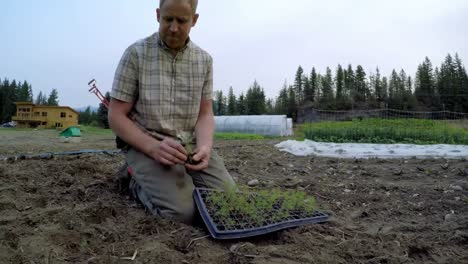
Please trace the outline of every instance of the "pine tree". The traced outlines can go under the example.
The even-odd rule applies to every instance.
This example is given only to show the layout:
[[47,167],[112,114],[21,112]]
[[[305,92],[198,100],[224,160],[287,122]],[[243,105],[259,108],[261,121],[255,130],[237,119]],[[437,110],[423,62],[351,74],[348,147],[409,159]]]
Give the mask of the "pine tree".
[[316,71],[314,67],[313,67],[311,72],[309,82],[311,87],[310,96],[309,100],[313,102],[315,101],[316,96],[318,89],[318,80]]
[[427,56],[423,63],[418,66],[416,74],[415,85],[415,90],[414,94],[416,99],[420,105],[422,105],[425,109],[434,110],[438,109],[438,104],[439,98],[437,98],[435,86],[436,85],[431,62]]
[[407,82],[408,92],[411,94],[413,91],[413,81],[411,77],[412,76],[408,76],[407,80],[406,84]]
[[383,86],[383,81],[382,81],[380,72],[378,67],[377,66],[376,70],[374,86],[375,95],[377,103],[382,107],[383,102],[385,101],[386,93]]
[[6,88],[3,87],[6,87],[7,85],[3,83],[8,81],[7,80],[6,78],[3,82],[1,78],[0,79],[0,122],[2,122],[3,110],[4,95]]
[[4,88],[4,84],[1,78],[0,79],[0,123],[2,120],[3,104]]
[[25,102],[27,96],[28,95],[24,93],[22,87],[23,85],[20,80],[17,84],[17,86],[15,88],[15,95],[18,102]]
[[227,108],[227,115],[236,115],[238,114],[237,109],[237,101],[233,91],[232,85],[229,90]]
[[389,107],[392,108],[402,110],[414,110],[417,104],[417,102],[412,92],[412,82],[411,77],[406,75],[406,72],[402,69],[398,75],[394,69],[392,73],[389,85]]
[[407,88],[405,97],[406,103],[406,109],[412,111],[416,109],[417,105],[417,101],[413,93],[413,81],[411,77],[412,76],[408,76],[406,80],[406,86]]
[[288,91],[288,107],[287,116],[293,119],[294,123],[295,122],[297,121],[297,117],[298,107],[297,105],[295,92],[293,87],[291,86],[289,86]]
[[407,77],[406,73],[402,68],[399,74],[399,79],[400,81],[398,87],[398,92],[401,97],[405,96],[409,90],[408,84],[407,81]]
[[435,94],[438,95],[439,95],[438,86],[438,82],[440,78],[440,72],[438,67],[435,67],[434,74],[434,78],[435,90]]
[[266,100],[265,105],[265,114],[270,114],[268,115],[274,114],[274,104],[273,99],[270,98]]
[[377,104],[376,96],[375,87],[377,84],[377,80],[376,75],[371,72],[369,75],[367,83],[367,87],[368,93],[366,96],[366,99],[365,104],[367,108],[371,108],[371,109],[380,107],[379,106],[378,102]]
[[320,104],[322,108],[330,109],[334,109],[335,104],[334,100],[333,87],[333,78],[331,70],[328,66],[326,69],[326,74],[321,80],[322,91],[320,100]]
[[243,93],[241,93],[237,101],[237,110],[240,116],[241,115],[246,115],[247,113],[246,108],[245,97]]
[[394,68],[393,70],[389,81],[389,108],[400,109],[401,103],[399,100],[398,93],[398,87],[400,82],[400,78],[396,72]]
[[388,93],[388,78],[384,76],[383,78],[382,76],[382,87],[383,99],[384,104],[385,102],[385,107],[389,106],[388,105],[389,96]]
[[346,109],[346,100],[344,88],[344,72],[341,65],[339,63],[336,72],[335,80],[336,86],[336,102],[337,106],[336,109]]
[[84,112],[80,112],[79,115],[79,121],[78,119],[79,124],[88,125],[90,124],[91,116],[91,110],[89,105],[85,110]]
[[465,67],[463,67],[463,74],[464,72],[463,81],[463,88],[461,92],[463,96],[462,101],[463,99],[464,104],[464,108],[463,112],[468,113],[468,75],[467,71]]
[[222,116],[226,114],[226,104],[225,102],[226,100],[224,96],[222,91],[215,91],[215,99],[214,104],[213,104],[215,109],[214,114],[218,116]]
[[85,110],[85,116],[83,118],[83,123],[88,125],[90,124],[92,120],[91,117],[92,119],[92,113],[91,108],[89,105]]
[[31,87],[26,80],[22,83],[19,83],[17,88],[16,91],[17,96],[17,100],[23,102],[32,102],[32,92]]
[[440,68],[439,77],[437,85],[443,110],[455,111],[456,101],[457,90],[456,83],[456,67],[452,57],[449,53],[445,59]]
[[309,79],[305,74],[303,77],[303,94],[302,96],[303,100],[303,104],[307,103],[308,102],[312,102],[311,98],[313,98],[312,87],[311,83]]
[[[102,127],[106,129],[110,128],[109,127],[108,116],[108,110],[106,106],[102,103],[100,103],[99,106],[97,114],[98,116],[98,124]],[[108,92],[105,93],[105,99],[106,97],[107,101],[110,101],[110,93]]]
[[44,99],[44,95],[43,95],[42,91],[40,91],[36,98],[35,102],[33,102],[37,105],[43,105],[42,103]]
[[322,89],[323,91],[322,84],[322,80],[324,77],[319,73],[317,73],[317,88],[315,96],[317,102],[317,106],[320,107],[320,104],[319,104],[322,97]]
[[265,114],[266,110],[266,108],[265,104],[266,100],[264,92],[262,87],[258,84],[256,80],[255,80],[252,86],[248,89],[245,100],[246,100],[247,110],[247,114],[250,115],[260,115]]
[[464,104],[463,105],[463,112],[468,113],[468,75],[467,71],[465,67],[463,67],[463,77],[462,89],[461,93],[463,96],[462,101],[463,99]]
[[59,103],[58,98],[58,91],[56,89],[52,89],[52,90],[47,100],[47,105],[50,106],[58,106]]
[[299,104],[301,104],[303,100],[303,83],[304,77],[303,72],[304,72],[302,67],[300,66],[299,66],[296,72],[294,85],[294,89],[296,96],[296,102]]
[[15,114],[16,110],[16,105],[13,103],[17,101],[16,95],[16,91],[18,86],[16,80],[11,81],[10,83],[6,78],[3,82],[2,93],[2,110],[0,118],[0,123],[9,122],[11,121],[11,117]]
[[31,84],[29,84],[28,91],[29,98],[28,99],[29,102],[33,102],[34,97]]
[[288,94],[288,87],[286,82],[285,81],[282,88],[280,91],[275,104],[275,113],[278,114],[283,115],[287,115],[288,113],[288,107],[289,103]]
[[355,77],[354,82],[354,88],[355,92],[353,98],[355,103],[357,104],[358,108],[361,108],[365,106],[366,101],[366,97],[370,96],[369,95],[369,91],[366,80],[366,74],[364,70],[361,65],[358,65],[356,69]]
[[455,73],[456,71],[455,78],[455,83],[454,85],[456,90],[455,93],[455,104],[454,111],[459,112],[468,112],[468,80],[467,73],[460,57],[459,57],[457,53],[455,55]]
[[355,90],[355,77],[352,65],[350,64],[349,63],[347,70],[344,71],[344,89],[343,94],[348,98],[352,105],[351,108],[354,108],[356,91]]

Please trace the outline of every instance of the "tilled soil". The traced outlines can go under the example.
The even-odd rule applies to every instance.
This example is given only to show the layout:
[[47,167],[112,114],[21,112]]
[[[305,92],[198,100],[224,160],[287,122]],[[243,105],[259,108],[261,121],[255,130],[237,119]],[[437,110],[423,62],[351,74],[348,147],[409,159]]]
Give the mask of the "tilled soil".
[[221,241],[211,239],[201,224],[194,227],[165,220],[155,219],[128,197],[118,192],[114,175],[123,163],[123,155],[103,155],[92,154],[48,157],[44,159],[0,161],[0,263],[262,263],[468,263],[468,162],[464,160],[426,159],[392,160],[368,159],[340,159],[309,157],[298,157],[277,150],[273,145],[279,141],[221,141],[216,143],[216,150],[224,159],[228,169],[240,185],[254,179],[260,180],[260,188],[278,187],[300,189],[316,197],[321,209],[333,216],[328,223],[303,226],[248,239]]

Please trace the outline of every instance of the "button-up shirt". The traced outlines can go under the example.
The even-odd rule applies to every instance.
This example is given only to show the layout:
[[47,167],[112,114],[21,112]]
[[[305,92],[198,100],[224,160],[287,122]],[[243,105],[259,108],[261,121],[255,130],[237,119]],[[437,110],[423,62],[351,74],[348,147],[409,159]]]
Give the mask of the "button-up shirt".
[[208,53],[189,40],[184,48],[174,55],[169,48],[165,46],[158,33],[154,34],[133,44],[127,48],[122,57],[116,71],[110,97],[126,102],[135,102],[129,116],[140,128],[160,139],[164,136],[177,137],[180,132],[193,132],[198,118],[201,100],[212,100],[212,58]]

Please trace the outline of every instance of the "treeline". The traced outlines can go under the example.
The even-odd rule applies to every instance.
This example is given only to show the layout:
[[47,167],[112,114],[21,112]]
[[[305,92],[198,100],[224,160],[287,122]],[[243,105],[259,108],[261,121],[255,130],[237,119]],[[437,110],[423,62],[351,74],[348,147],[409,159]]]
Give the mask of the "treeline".
[[[378,68],[372,73],[367,74],[361,65],[354,67],[349,65],[345,68],[338,64],[334,72],[328,66],[324,74],[320,73],[313,67],[309,75],[305,73],[303,68],[299,66],[296,72],[294,83],[290,86],[285,82],[276,99],[266,98],[264,90],[256,80],[246,92],[236,96],[231,86],[228,95],[224,95],[222,91],[215,91],[213,105],[214,115],[245,115],[284,114],[296,120],[299,107],[312,107],[320,109],[339,110],[389,108],[401,110],[430,111],[438,111],[443,110],[468,113],[468,77],[466,69],[457,53],[454,57],[449,53],[440,66],[434,68],[428,57],[418,66],[414,79],[402,69],[398,71],[394,69],[390,76],[382,76]],[[27,81],[21,82],[5,80],[0,80],[0,123],[9,122],[17,110],[13,102],[24,101],[33,102],[38,105],[58,105],[58,92],[54,88],[48,96],[40,92],[34,100],[31,86]],[[96,114],[89,108],[79,114],[79,123],[87,125],[97,125],[108,128],[107,113],[105,106],[101,103]],[[110,96],[107,92],[105,97],[109,100]]]
[[300,65],[297,69],[293,85],[284,84],[275,100],[266,98],[262,87],[255,80],[245,95],[235,96],[231,87],[227,96],[220,91],[215,92],[213,108],[215,115],[248,115],[271,114],[285,114],[296,120],[299,107],[309,106],[321,109],[334,110],[373,109],[386,107],[400,110],[421,111],[434,111],[445,110],[457,112],[468,112],[468,78],[467,71],[457,53],[453,56],[448,54],[440,66],[434,69],[428,57],[418,66],[414,79],[402,69],[398,71],[394,69],[389,77],[382,76],[378,68],[372,73],[367,74],[360,64],[355,69],[351,64],[345,68],[338,64],[334,72],[328,66],[324,74],[320,73],[313,67],[308,76]]
[[[84,112],[80,111],[79,114],[79,124],[86,125],[103,127],[104,128],[109,128],[109,125],[107,115],[108,111],[104,104],[100,103],[97,111],[92,111],[90,106],[87,107]],[[110,102],[110,93],[106,91],[105,95],[106,99]]]
[[9,122],[11,121],[11,117],[15,115],[16,111],[16,107],[14,102],[33,102],[38,105],[58,105],[58,93],[56,89],[52,89],[51,93],[48,96],[41,92],[37,96],[34,101],[32,86],[26,81],[22,82],[18,82],[15,80],[10,81],[6,78],[2,80],[0,78],[0,123]]

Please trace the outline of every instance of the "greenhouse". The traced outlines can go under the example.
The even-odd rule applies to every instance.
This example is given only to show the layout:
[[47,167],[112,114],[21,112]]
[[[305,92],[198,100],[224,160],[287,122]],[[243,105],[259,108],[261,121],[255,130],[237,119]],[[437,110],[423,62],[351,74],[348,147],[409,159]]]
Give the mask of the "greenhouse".
[[215,116],[215,122],[216,132],[234,132],[243,133],[264,135],[269,136],[288,136],[293,134],[292,125],[292,119],[290,120],[284,115],[253,115],[249,116]]

